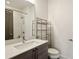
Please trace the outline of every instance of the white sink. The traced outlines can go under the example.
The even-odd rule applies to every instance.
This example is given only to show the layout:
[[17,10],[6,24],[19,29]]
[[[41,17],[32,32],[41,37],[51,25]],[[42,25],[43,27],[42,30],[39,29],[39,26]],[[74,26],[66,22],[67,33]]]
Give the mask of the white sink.
[[33,41],[28,41],[30,42],[26,42],[21,44],[16,45],[15,48],[20,49],[22,49],[33,46],[40,43],[41,42]]

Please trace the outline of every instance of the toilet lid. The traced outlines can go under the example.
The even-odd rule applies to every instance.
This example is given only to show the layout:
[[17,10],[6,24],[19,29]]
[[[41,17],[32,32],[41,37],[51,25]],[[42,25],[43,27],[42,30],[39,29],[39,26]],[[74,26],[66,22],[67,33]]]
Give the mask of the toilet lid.
[[49,48],[48,51],[48,53],[53,54],[59,54],[59,51],[53,48]]

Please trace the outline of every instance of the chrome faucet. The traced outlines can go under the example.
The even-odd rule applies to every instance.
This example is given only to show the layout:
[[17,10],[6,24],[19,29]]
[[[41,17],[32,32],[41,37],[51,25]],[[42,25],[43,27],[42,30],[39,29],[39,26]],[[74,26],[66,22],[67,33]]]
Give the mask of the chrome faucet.
[[[23,34],[23,43],[25,43],[25,38]],[[24,32],[23,33],[24,35]]]
[[23,35],[23,43],[25,43],[25,39]]

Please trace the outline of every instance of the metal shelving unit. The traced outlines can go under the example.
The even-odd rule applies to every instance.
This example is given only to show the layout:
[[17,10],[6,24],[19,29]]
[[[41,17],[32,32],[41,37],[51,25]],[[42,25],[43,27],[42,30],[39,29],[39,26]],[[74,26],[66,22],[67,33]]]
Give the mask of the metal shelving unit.
[[[38,39],[47,40],[50,42],[51,42],[51,25],[52,24],[48,23],[48,21],[44,19],[36,18],[36,20],[32,21],[32,36],[34,39]],[[49,44],[50,46],[50,43]]]
[[49,36],[48,31],[51,31],[49,30],[48,29],[48,25],[50,25],[47,20],[38,18],[35,18],[37,19],[33,21],[32,24],[32,36],[36,38],[37,39],[43,39],[47,40],[48,38],[48,34]]

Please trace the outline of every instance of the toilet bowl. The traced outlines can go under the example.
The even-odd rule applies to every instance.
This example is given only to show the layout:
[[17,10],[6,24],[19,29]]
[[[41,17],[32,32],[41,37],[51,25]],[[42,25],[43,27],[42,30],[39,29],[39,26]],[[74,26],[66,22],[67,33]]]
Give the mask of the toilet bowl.
[[55,59],[59,58],[59,51],[58,50],[53,48],[49,48],[48,50],[48,54],[50,58],[51,59]]

